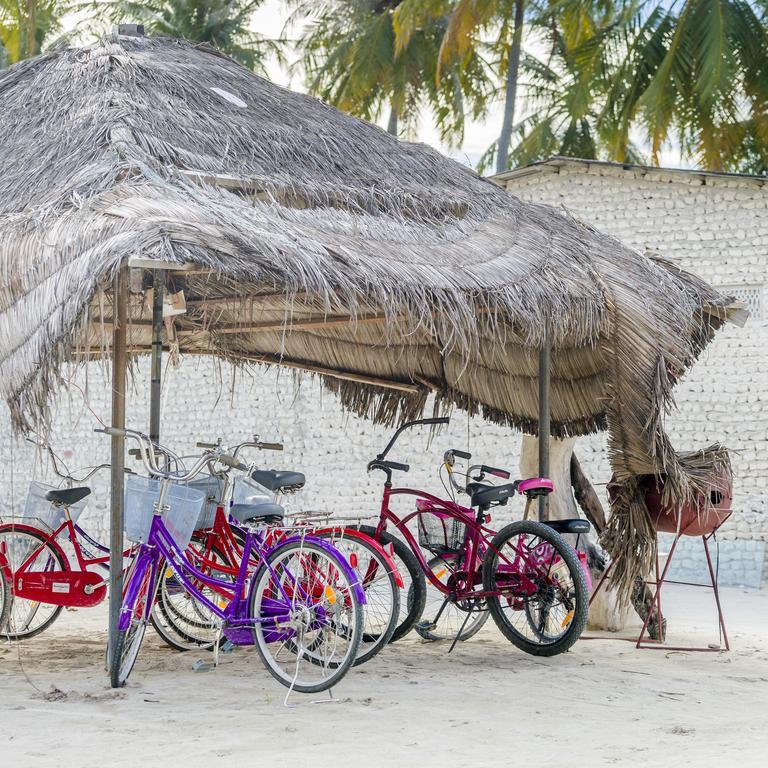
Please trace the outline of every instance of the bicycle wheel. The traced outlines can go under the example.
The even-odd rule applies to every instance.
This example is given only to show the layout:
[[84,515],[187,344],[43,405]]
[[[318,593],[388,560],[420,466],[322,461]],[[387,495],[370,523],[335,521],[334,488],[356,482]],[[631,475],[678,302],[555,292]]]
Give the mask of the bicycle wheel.
[[396,628],[400,611],[400,590],[394,573],[372,539],[355,535],[346,535],[343,530],[312,533],[313,538],[322,538],[331,541],[333,545],[345,558],[357,575],[360,583],[365,591],[365,603],[363,607],[363,635],[354,665],[359,665],[373,658],[390,640]]
[[396,564],[403,580],[400,598],[400,607],[398,623],[389,642],[395,642],[408,634],[421,617],[424,610],[426,598],[426,579],[419,563],[408,545],[400,539],[385,531],[376,536],[376,528],[366,525],[354,526],[363,533],[379,541],[381,545],[388,549]]
[[271,552],[254,577],[249,603],[250,616],[254,621],[254,641],[261,659],[272,676],[285,686],[300,692],[313,693],[328,689],[340,680],[355,661],[363,629],[363,609],[355,590],[356,579],[347,575],[343,558],[317,543],[306,540],[280,544]]
[[8,619],[11,608],[11,592],[7,577],[3,569],[0,569],[0,630],[1,632]]
[[[150,620],[156,632],[170,647],[183,652],[191,650],[213,650],[220,621],[208,607],[203,604],[185,588],[172,569],[166,566],[158,576],[157,598],[153,605]],[[201,553],[207,560],[226,566],[226,558],[215,545],[211,545],[205,533],[195,533],[184,556],[199,569],[205,571]],[[206,596],[213,601],[229,602],[229,598],[215,593],[212,589],[198,585]],[[226,578],[224,573],[216,570],[212,565],[206,569],[220,579]]]
[[13,580],[15,572],[24,564],[24,573],[66,572],[70,570],[67,558],[57,543],[53,541],[43,532],[30,526],[20,526],[9,524],[0,526],[0,551],[6,560],[12,582],[9,586],[11,591],[9,614],[5,622],[0,624],[0,634],[10,640],[19,640],[32,638],[50,627],[60,614],[63,606],[15,596]]
[[[485,600],[476,600],[466,604],[459,604],[453,600],[446,603],[447,596],[426,580],[426,600],[422,618],[413,629],[423,638],[430,641],[453,640],[461,632],[458,640],[465,641],[471,638],[481,629],[488,619],[489,613]],[[458,556],[444,555],[434,557],[428,561],[428,566],[437,579],[442,583],[447,584],[456,568]]]
[[120,687],[124,686],[132,670],[139,652],[151,611],[154,596],[153,583],[153,575],[156,569],[153,560],[148,556],[137,555],[129,567],[125,578],[120,617],[121,629],[118,634],[115,646],[111,653],[108,648],[107,657],[109,661],[110,678],[112,687]]
[[582,567],[575,552],[556,531],[538,521],[518,521],[505,526],[496,534],[484,558],[483,571],[484,590],[497,594],[487,598],[488,606],[496,624],[508,640],[521,649],[533,655],[552,656],[568,650],[580,636],[586,624],[588,609],[588,593]]

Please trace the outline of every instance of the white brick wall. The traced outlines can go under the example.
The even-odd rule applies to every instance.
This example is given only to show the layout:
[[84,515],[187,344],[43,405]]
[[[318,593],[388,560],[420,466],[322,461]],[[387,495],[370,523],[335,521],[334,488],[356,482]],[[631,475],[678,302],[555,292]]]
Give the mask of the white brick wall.
[[[763,319],[750,319],[744,328],[726,327],[676,389],[677,411],[672,413],[667,426],[676,449],[696,448],[717,440],[731,448],[735,475],[734,516],[723,530],[723,537],[768,540],[768,306],[768,188],[760,180],[679,172],[660,172],[602,164],[567,163],[556,171],[554,166],[546,166],[538,173],[506,180],[507,189],[520,198],[564,208],[639,251],[660,254],[718,287],[760,286],[762,293]],[[592,473],[602,464],[598,455],[593,455]]]
[[[229,366],[210,360],[189,358],[167,377],[161,439],[181,452],[194,451],[194,440],[221,437],[237,441],[257,432],[264,438],[284,440],[285,453],[264,455],[264,466],[301,469],[308,475],[307,489],[289,501],[295,508],[324,508],[346,515],[373,515],[378,511],[381,477],[366,475],[365,465],[385,444],[391,431],[342,413],[336,400],[308,376],[300,384],[292,372],[273,370],[234,374]],[[607,166],[588,171],[565,169],[509,182],[509,188],[521,197],[565,207],[637,249],[660,253],[717,285],[730,286],[768,283],[768,192],[754,182],[711,179],[704,185],[698,176],[683,174],[643,174]],[[768,539],[768,354],[768,322],[751,320],[744,329],[727,328],[676,390],[679,409],[670,419],[669,428],[676,447],[686,450],[720,439],[732,449],[736,476],[736,513],[722,533],[729,538]],[[467,447],[484,462],[515,469],[517,465],[519,436],[503,428],[484,424],[457,412],[450,427],[429,447],[426,432],[405,435],[391,458],[412,463],[408,485],[441,492],[436,468],[446,447]],[[72,466],[108,461],[108,440],[91,432],[96,423],[80,391],[73,388],[59,400],[51,441],[62,451],[72,453]],[[21,508],[30,476],[50,479],[45,466],[35,465],[33,447],[11,440],[6,408],[0,409],[0,474],[5,492],[0,499],[0,514]],[[109,414],[109,389],[100,366],[95,364],[72,375],[94,411],[106,421]],[[581,440],[576,449],[593,482],[602,486],[610,476],[601,435]],[[149,364],[145,359],[135,371],[135,388],[129,397],[128,424],[147,429]],[[106,479],[94,483],[94,499],[83,523],[101,536],[106,536]],[[516,499],[503,516],[519,512],[522,506]]]

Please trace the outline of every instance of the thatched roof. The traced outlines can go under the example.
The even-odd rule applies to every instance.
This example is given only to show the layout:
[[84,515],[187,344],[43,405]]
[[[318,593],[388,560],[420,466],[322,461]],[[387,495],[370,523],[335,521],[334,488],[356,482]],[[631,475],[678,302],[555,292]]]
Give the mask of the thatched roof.
[[[426,146],[400,142],[376,127],[261,79],[212,49],[172,40],[109,36],[93,46],[54,51],[0,73],[0,388],[20,429],[44,417],[62,359],[99,354],[109,342],[111,303],[108,291],[114,271],[128,259],[160,259],[189,266],[173,280],[185,292],[188,313],[175,317],[173,346],[184,352],[211,353],[246,362],[279,362],[316,371],[349,409],[386,423],[421,411],[430,392],[443,404],[482,411],[487,418],[534,432],[537,427],[537,352],[547,317],[552,329],[552,429],[558,435],[609,429],[613,465],[619,478],[677,467],[661,421],[674,381],[687,369],[731,311],[732,301],[672,264],[636,253],[552,208],[524,203]],[[132,294],[130,345],[136,353],[149,348],[149,311],[140,293]]]

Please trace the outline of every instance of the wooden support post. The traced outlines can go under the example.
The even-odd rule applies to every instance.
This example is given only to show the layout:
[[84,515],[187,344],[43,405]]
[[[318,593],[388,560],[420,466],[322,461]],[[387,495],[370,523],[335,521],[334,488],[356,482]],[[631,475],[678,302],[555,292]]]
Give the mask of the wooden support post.
[[[125,441],[123,436],[112,436],[111,443],[110,535],[110,550],[108,660],[117,645],[119,617],[122,598],[124,488]],[[112,412],[111,427],[125,429],[127,350],[127,324],[129,284],[128,268],[124,266],[118,271],[113,284],[113,315],[115,319],[112,343]]]
[[165,279],[165,271],[158,269],[153,271],[152,333],[151,356],[150,422],[149,429],[150,439],[154,442],[159,442],[160,428],[161,382],[163,318],[163,310]]
[[[539,413],[538,418],[539,452],[539,462],[538,471],[539,477],[549,477],[549,471],[550,406],[550,384],[551,344],[549,323],[547,319],[545,323],[543,344],[539,354]],[[539,499],[539,521],[547,521],[548,505],[548,495],[541,495]]]

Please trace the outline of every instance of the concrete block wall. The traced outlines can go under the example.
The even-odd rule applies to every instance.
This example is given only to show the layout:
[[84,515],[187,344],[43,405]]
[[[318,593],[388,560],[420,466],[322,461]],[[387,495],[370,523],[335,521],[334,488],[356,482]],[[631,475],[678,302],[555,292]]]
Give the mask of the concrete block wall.
[[734,515],[721,531],[721,538],[744,543],[726,545],[721,559],[723,579],[735,584],[754,584],[756,562],[765,579],[768,569],[765,543],[768,539],[768,190],[763,181],[747,177],[708,175],[683,171],[661,171],[610,164],[554,161],[545,163],[526,175],[512,173],[505,183],[507,189],[522,199],[560,207],[615,237],[638,251],[657,254],[698,275],[725,292],[757,288],[763,315],[751,318],[744,328],[725,327],[676,389],[677,409],[669,416],[668,429],[676,449],[692,449],[719,440],[731,449],[735,478]]

